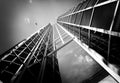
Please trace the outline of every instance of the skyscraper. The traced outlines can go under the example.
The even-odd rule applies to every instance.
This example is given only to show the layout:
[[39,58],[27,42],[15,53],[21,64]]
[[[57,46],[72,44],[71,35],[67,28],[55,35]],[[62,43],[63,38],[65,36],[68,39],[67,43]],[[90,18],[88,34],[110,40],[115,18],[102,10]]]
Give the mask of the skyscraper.
[[[86,1],[81,1],[78,5],[68,11],[62,15],[58,17],[57,22],[59,25],[63,27],[66,31],[67,32],[73,35],[79,40],[80,40],[81,44],[90,55],[95,61],[99,64],[112,76],[120,82],[119,72],[120,64],[120,53],[119,49],[120,45],[119,27],[120,23],[119,15],[120,9],[119,0],[84,0]],[[117,72],[114,72],[110,70],[109,64],[111,64],[117,66],[118,70]],[[100,59],[101,55],[102,57],[100,61]],[[85,45],[82,45],[83,44]],[[92,50],[94,51],[91,51]]]
[[42,28],[35,33],[33,35],[26,39],[22,41],[13,47],[2,55],[3,56],[0,61],[0,78],[3,82],[4,83],[22,83],[26,82],[33,83],[49,83],[47,82],[61,83],[61,79],[59,71],[58,62],[56,57],[56,53],[48,55],[50,53],[55,50],[55,46],[53,44],[53,29],[51,25],[52,24],[48,24],[48,25]]

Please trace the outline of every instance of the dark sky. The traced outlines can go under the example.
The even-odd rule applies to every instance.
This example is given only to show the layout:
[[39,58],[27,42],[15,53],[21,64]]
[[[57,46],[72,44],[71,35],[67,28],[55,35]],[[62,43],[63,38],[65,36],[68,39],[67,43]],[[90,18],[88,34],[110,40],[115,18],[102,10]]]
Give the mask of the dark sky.
[[[71,8],[77,3],[76,0],[0,0],[0,39],[0,54],[2,53],[18,42],[25,38],[26,38],[31,34],[37,30],[41,27],[49,23],[49,22],[53,23],[55,22],[57,17],[62,14],[66,11]],[[37,26],[35,25],[36,21],[38,25]]]

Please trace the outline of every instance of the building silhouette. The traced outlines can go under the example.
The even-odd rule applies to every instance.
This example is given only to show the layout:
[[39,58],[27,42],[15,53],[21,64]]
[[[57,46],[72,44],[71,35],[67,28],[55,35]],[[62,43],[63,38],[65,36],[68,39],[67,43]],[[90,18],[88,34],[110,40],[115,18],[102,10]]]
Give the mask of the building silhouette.
[[81,83],[97,83],[102,80],[109,75],[113,77],[115,81],[120,82],[120,75],[119,71],[116,72],[110,68],[110,64],[114,65],[119,69],[120,65],[120,35],[119,31],[120,17],[120,9],[119,0],[86,0],[82,1],[77,5],[65,13],[58,17],[56,25],[57,23],[65,32],[74,37],[75,38],[71,40],[60,47],[60,48],[56,49],[53,38],[53,26],[50,24],[42,28],[36,32],[31,36],[28,38],[23,40],[4,53],[0,56],[0,80],[4,83],[22,83],[26,82],[33,83],[46,83],[50,82],[55,83],[62,83],[61,75],[60,74],[58,61],[56,57],[57,55],[57,51],[68,44],[72,41],[74,40],[79,43],[79,44],[84,50],[88,52],[93,59],[103,68],[99,70],[99,71],[88,79],[85,80]]
[[56,57],[56,53],[48,55],[50,53],[55,50],[55,46],[53,44],[53,32],[51,24],[48,24],[48,25],[39,30],[38,31],[28,38],[24,40],[19,43],[3,54],[3,56],[0,61],[0,79],[5,83],[22,83],[26,82],[33,83],[49,83],[47,82],[61,83],[61,79],[59,71],[58,62]]
[[[112,73],[93,56],[97,56],[96,55],[96,52],[98,56],[102,56],[103,57],[103,61],[106,65],[113,64],[120,68],[120,50],[119,52],[120,42],[119,28],[120,22],[119,20],[120,16],[120,9],[119,0],[86,0],[79,3],[79,4],[68,11],[62,15],[58,17],[57,22],[59,24],[65,28],[68,31],[72,34],[79,40],[87,46],[87,48],[85,48],[95,60],[99,64],[103,67],[106,71],[116,79],[120,80],[119,76],[115,77],[115,75],[112,75]],[[95,52],[93,55],[92,53],[89,49],[95,50],[93,51]],[[120,74],[118,70],[117,74]]]

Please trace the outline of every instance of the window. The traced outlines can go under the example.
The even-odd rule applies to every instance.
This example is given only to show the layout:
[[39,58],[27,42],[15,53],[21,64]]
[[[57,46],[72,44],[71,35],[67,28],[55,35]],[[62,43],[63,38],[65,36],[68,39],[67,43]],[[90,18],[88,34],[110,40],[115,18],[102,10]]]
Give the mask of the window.
[[94,12],[92,24],[91,26],[94,27],[100,28],[108,30],[110,29],[110,27],[112,20],[115,8],[116,4],[116,2],[112,3],[98,7],[96,7]]
[[80,28],[75,26],[74,27],[74,35],[78,37],[79,39],[79,34]]
[[74,23],[76,19],[76,14],[73,14],[71,18],[71,23]]
[[73,35],[74,33],[74,26],[70,25],[69,26],[69,30]]
[[92,9],[88,10],[83,12],[83,17],[81,23],[81,25],[87,25],[88,27],[89,24],[92,12]]
[[76,8],[74,12],[79,11],[79,10],[82,5],[82,3],[80,3]]
[[91,31],[90,34],[90,48],[94,49],[94,50],[100,54],[107,60],[108,46],[109,36],[110,35],[99,32],[95,31]]
[[113,24],[112,30],[115,31],[120,32],[120,5],[119,5],[116,16],[114,22],[114,26]]
[[81,22],[82,17],[83,13],[84,12],[79,12],[76,17],[76,18],[75,24],[80,24]]
[[69,24],[70,23],[72,16],[70,15],[68,19]]
[[89,42],[88,37],[88,29],[82,28],[80,30],[80,38],[82,42],[88,45],[88,40]]
[[107,1],[109,0],[99,0],[97,4]]
[[79,10],[85,9],[87,7],[89,0],[85,1],[82,3],[82,5]]
[[88,7],[94,6],[97,1],[98,0],[90,0],[87,6]]
[[115,36],[111,36],[111,42],[110,46],[111,44],[110,49],[110,54],[109,59],[111,64],[112,63],[118,65],[120,65],[119,62],[120,64],[120,37]]

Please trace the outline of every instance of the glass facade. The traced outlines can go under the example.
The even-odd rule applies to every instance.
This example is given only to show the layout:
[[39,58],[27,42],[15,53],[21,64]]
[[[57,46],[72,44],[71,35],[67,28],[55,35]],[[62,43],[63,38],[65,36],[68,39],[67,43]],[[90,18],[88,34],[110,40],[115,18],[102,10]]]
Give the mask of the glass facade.
[[[111,0],[88,0],[84,1],[78,5],[79,7],[76,7],[77,12],[75,11],[72,13],[62,17],[57,21],[59,25],[60,24],[61,25],[67,30],[79,39],[82,43],[86,44],[89,48],[93,50],[97,53],[104,58],[105,63],[105,65],[107,61],[107,64],[113,64],[117,66],[119,70],[120,66],[120,50],[119,52],[120,46],[120,37],[119,33],[120,19],[119,13],[120,9],[119,0],[109,1]],[[67,16],[68,17],[72,16],[71,21],[62,20]],[[120,74],[118,71],[118,75]],[[72,28],[70,27],[71,25],[72,27]],[[79,10],[77,9],[79,8]]]
[[47,82],[61,83],[61,79],[59,71],[58,62],[57,58],[56,57],[56,53],[53,54],[49,56],[46,56],[50,53],[55,50],[55,47],[53,45],[53,29],[51,25],[52,24],[49,24],[31,36],[23,42],[20,43],[16,45],[11,49],[3,54],[0,60],[0,80],[4,83],[22,83],[26,82],[33,83],[49,83]]

